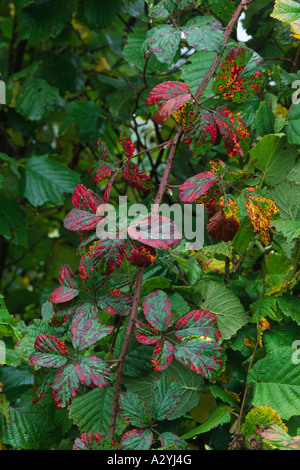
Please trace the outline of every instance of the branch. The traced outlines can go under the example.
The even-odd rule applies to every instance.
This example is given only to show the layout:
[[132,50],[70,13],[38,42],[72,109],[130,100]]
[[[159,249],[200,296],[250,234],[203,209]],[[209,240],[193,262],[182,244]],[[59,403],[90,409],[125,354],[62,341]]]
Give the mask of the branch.
[[109,438],[113,441],[115,430],[116,420],[118,405],[119,397],[122,381],[123,370],[127,352],[130,344],[131,337],[137,316],[137,312],[140,298],[143,276],[144,268],[139,268],[136,281],[136,287],[134,295],[133,300],[132,308],[128,325],[126,332],[124,341],[120,355],[118,359],[118,369],[116,375],[116,379],[114,392],[113,401],[109,431]]
[[202,82],[198,88],[195,94],[195,98],[198,99],[202,94],[204,90],[213,76],[221,61],[221,59],[228,41],[233,29],[244,9],[244,8],[255,0],[242,0],[238,6],[231,19],[226,27],[224,31],[224,38],[220,52],[217,53],[212,63],[210,68],[206,74]]

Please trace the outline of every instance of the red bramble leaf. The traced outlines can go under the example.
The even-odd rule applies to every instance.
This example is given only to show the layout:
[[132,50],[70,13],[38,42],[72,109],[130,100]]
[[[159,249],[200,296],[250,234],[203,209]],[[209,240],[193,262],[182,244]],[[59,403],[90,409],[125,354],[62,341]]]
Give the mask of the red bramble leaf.
[[219,72],[215,79],[213,86],[213,92],[217,94],[221,94],[223,98],[238,103],[244,102],[255,96],[261,89],[265,79],[265,73],[266,67],[261,57],[255,52],[245,47],[241,46],[240,47],[231,49],[221,64]]
[[154,187],[153,183],[150,177],[144,172],[139,169],[137,165],[130,161],[127,161],[124,165],[124,169],[123,176],[125,181],[132,187],[137,189],[146,191],[153,187]]
[[95,229],[99,221],[101,221],[102,217],[95,215],[83,210],[78,209],[74,209],[68,213],[64,220],[64,227],[71,231],[79,231],[84,230],[86,231]]
[[82,184],[76,186],[72,196],[72,203],[74,208],[94,213],[96,213],[98,206],[103,203],[102,199],[98,196],[90,189],[87,188]]
[[176,121],[182,128],[184,132],[184,142],[188,150],[191,151],[194,157],[204,153],[213,146],[217,136],[217,128],[212,115],[209,111],[203,110],[199,107],[195,108],[190,106],[187,103],[172,115]]
[[129,132],[126,130],[124,130],[121,134],[119,138],[119,141],[127,158],[131,158],[133,155],[135,151],[135,147],[129,135]]
[[222,106],[217,108],[214,115],[214,119],[216,123],[223,138],[225,148],[227,152],[230,157],[235,157],[239,155],[242,157],[245,157],[250,147],[250,135],[248,130],[243,120],[237,115],[232,112],[225,106]]
[[210,311],[203,309],[198,310],[194,310],[190,312],[181,318],[177,323],[175,327],[176,332],[175,334],[178,339],[182,340],[187,337],[194,336],[207,336],[211,338],[215,341],[219,340],[221,336],[220,332],[215,328],[217,320],[215,316]]
[[100,388],[106,386],[110,383],[111,376],[111,372],[105,361],[95,356],[86,356],[81,359],[80,362],[75,365],[75,371],[79,379],[82,384],[88,387],[96,386]]
[[214,173],[210,171],[206,171],[190,178],[181,185],[179,189],[178,198],[181,202],[190,203],[200,198],[219,180],[219,176]]
[[91,176],[92,181],[99,183],[105,179],[109,178],[112,175],[114,167],[112,163],[107,162],[109,163],[98,162],[98,163],[88,170]]
[[155,86],[149,94],[147,104],[151,109],[154,114],[155,123],[162,124],[176,111],[191,97],[191,91],[189,86],[181,82],[177,81],[167,81]]
[[128,227],[128,234],[131,238],[148,246],[158,249],[166,249],[173,245],[178,243],[182,239],[182,235],[181,231],[172,220],[166,217],[154,214],[132,222]]
[[135,245],[130,239],[124,249],[124,253],[127,259],[132,265],[142,267],[147,267],[155,261],[156,257],[156,253],[155,249],[149,246],[143,244]]

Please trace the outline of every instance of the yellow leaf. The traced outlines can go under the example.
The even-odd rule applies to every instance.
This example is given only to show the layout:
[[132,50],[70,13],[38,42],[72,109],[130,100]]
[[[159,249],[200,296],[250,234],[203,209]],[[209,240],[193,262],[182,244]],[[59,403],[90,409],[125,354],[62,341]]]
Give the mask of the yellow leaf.
[[211,409],[216,406],[216,401],[212,394],[208,393],[200,392],[199,395],[200,395],[200,399],[198,405],[191,410],[190,413],[194,420],[198,423],[202,423],[206,421],[209,416],[210,412]]
[[110,67],[106,58],[104,57],[99,57],[94,67],[94,69],[96,72],[100,72],[104,70],[110,70]]

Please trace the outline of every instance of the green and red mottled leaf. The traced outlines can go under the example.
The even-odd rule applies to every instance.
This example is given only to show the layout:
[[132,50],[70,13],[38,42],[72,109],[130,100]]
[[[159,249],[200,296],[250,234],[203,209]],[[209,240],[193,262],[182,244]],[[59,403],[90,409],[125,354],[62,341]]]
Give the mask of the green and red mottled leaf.
[[242,178],[246,173],[244,170],[241,170],[237,168],[229,166],[219,159],[215,159],[208,162],[208,164],[212,171],[220,176],[222,176],[222,180],[230,183],[238,180]]
[[151,415],[146,403],[142,400],[135,393],[129,392],[125,392],[127,393],[122,393],[119,399],[119,407],[122,414],[126,421],[132,425],[140,428],[148,427],[152,420]]
[[126,294],[118,289],[109,289],[107,293],[106,291],[102,296],[97,298],[97,304],[100,310],[102,310],[109,314],[125,316],[129,314],[131,310],[132,304],[132,297]]
[[180,202],[190,203],[200,199],[212,186],[214,186],[219,179],[219,176],[214,173],[210,171],[206,171],[190,178],[183,183],[179,188],[178,198]]
[[271,199],[266,198],[259,195],[258,193],[254,192],[253,188],[248,188],[244,190],[245,198],[245,202],[247,213],[255,231],[259,233],[262,241],[265,245],[269,244],[274,228],[269,225],[274,220],[279,217],[279,211],[277,207],[275,202]]
[[156,253],[155,249],[149,246],[142,244],[137,244],[130,240],[129,240],[124,249],[124,253],[126,258],[132,265],[142,267],[147,267],[155,261],[156,257]]
[[161,446],[165,448],[171,447],[172,449],[179,450],[187,450],[189,447],[187,443],[181,438],[175,434],[171,432],[163,432],[161,436]]
[[178,381],[174,380],[169,381],[166,376],[163,375],[156,379],[152,383],[152,398],[151,403],[152,415],[155,419],[159,421],[166,420],[172,415],[175,409],[178,404],[183,391],[182,386]]
[[227,152],[230,157],[235,157],[239,155],[242,157],[245,157],[249,150],[251,142],[249,132],[243,120],[237,115],[232,112],[225,106],[222,106],[217,108],[214,115],[214,119],[223,138],[225,148]]
[[210,380],[215,378],[220,373],[222,368],[223,352],[222,347],[211,338],[204,336],[185,337],[179,344],[174,347],[174,358],[191,369],[193,371],[204,376],[205,378]]
[[72,203],[74,208],[82,210],[89,212],[96,213],[98,206],[103,203],[102,199],[90,189],[87,188],[82,184],[76,186],[72,196]]
[[75,366],[75,371],[78,378],[82,384],[88,387],[96,386],[100,388],[109,385],[111,378],[111,370],[107,365],[105,361],[95,356],[84,356]]
[[182,340],[187,337],[192,336],[204,336],[212,338],[214,341],[218,341],[221,336],[220,332],[216,328],[216,324],[217,320],[215,316],[207,310],[203,309],[194,310],[183,316],[177,323],[175,327],[176,332],[175,334],[178,339]]
[[67,356],[68,355],[68,351],[67,347],[64,342],[52,335],[48,334],[41,334],[35,339],[34,346],[35,350],[40,352],[47,353],[51,353],[58,354],[63,356]]
[[107,203],[109,199],[113,184],[116,177],[120,170],[118,170],[113,172],[107,184],[106,185],[103,195],[103,199],[104,203]]
[[135,146],[134,145],[127,129],[126,129],[124,130],[123,130],[119,138],[120,145],[121,145],[125,154],[127,158],[132,158],[134,154],[135,150]]
[[150,344],[154,344],[161,340],[161,332],[156,328],[148,324],[144,324],[139,322],[136,328],[136,339],[141,343],[149,345]]
[[168,341],[163,338],[156,344],[156,345],[154,349],[151,362],[152,362],[154,370],[158,372],[167,369],[172,362],[174,357],[174,348],[172,344]]
[[120,267],[123,261],[124,257],[124,241],[121,239],[106,239],[101,241],[95,245],[93,253],[93,260],[94,264],[103,274],[107,275],[111,273]]
[[176,121],[182,128],[184,132],[184,142],[188,150],[191,151],[194,157],[204,153],[213,146],[217,136],[217,128],[215,122],[211,113],[198,107],[196,108],[185,104],[177,111],[172,115]]
[[77,394],[80,383],[79,377],[77,375],[75,369],[75,364],[69,364],[59,371],[56,378],[52,384],[52,392],[56,409],[64,408],[70,404],[73,398]]
[[86,231],[95,229],[99,221],[103,218],[99,216],[80,209],[72,209],[67,215],[64,219],[63,223],[65,228],[71,231],[81,231],[85,230]]
[[127,432],[122,436],[121,440],[121,444],[122,450],[149,450],[151,447],[153,439],[153,435],[150,429],[134,429]]
[[205,16],[198,16],[188,21],[182,28],[182,30],[189,45],[191,47],[198,50],[202,50],[212,52],[216,52],[220,50],[223,40],[222,24],[217,20],[213,18]]
[[63,305],[57,304],[53,304],[53,308],[54,314],[50,320],[49,321],[49,325],[53,326],[54,327],[59,327],[65,324],[72,316],[75,312],[76,310],[77,302],[74,304],[71,302],[72,306],[68,304],[66,307],[64,303]]
[[72,321],[71,327],[72,341],[73,347],[81,351],[82,350],[88,348],[104,337],[111,333],[114,329],[113,326],[108,326],[106,325],[98,319],[98,315],[92,318],[87,317],[84,311],[80,310],[75,315]]
[[37,370],[34,375],[33,395],[32,402],[34,404],[36,404],[44,395],[49,389],[49,388],[55,379],[57,374],[57,370],[48,370],[40,369],[42,370]]
[[169,328],[171,321],[171,304],[169,299],[167,295],[161,290],[156,290],[147,295],[143,303],[143,310],[145,317],[150,325],[157,329],[161,332],[165,332]]
[[91,177],[92,181],[99,183],[105,179],[109,178],[112,175],[114,167],[113,163],[99,161],[101,162],[98,162],[91,168],[88,171]]
[[177,244],[182,238],[181,230],[175,225],[174,221],[163,216],[157,215],[152,215],[132,222],[128,227],[128,235],[133,239],[141,243],[156,249],[166,249],[173,245]]
[[79,290],[63,286],[60,286],[52,292],[49,298],[49,301],[55,304],[58,303],[62,303],[67,302],[73,299],[79,294]]
[[76,438],[73,446],[73,450],[116,450],[117,448],[116,444],[112,441],[106,436],[98,432],[94,434],[92,433],[84,433],[79,436],[81,437]]
[[146,191],[154,187],[154,185],[149,175],[148,175],[143,171],[139,169],[137,165],[130,161],[127,161],[124,165],[124,169],[123,174],[124,180],[133,188]]
[[66,364],[67,358],[68,350],[64,342],[55,337],[51,335],[46,334],[42,334],[37,337],[34,344],[35,351],[30,357],[30,363],[35,366],[43,367],[48,368],[60,368]]
[[105,142],[100,138],[99,137],[97,144],[98,156],[100,161],[107,162],[112,162],[113,160],[110,152]]
[[182,82],[176,81],[168,81],[160,84],[154,87],[148,96],[147,104],[150,108],[153,114],[156,123],[162,124],[175,112],[185,103],[191,98],[191,92],[190,87]]
[[59,273],[58,280],[60,284],[60,285],[74,289],[78,289],[79,287],[76,279],[74,274],[73,273],[71,268],[67,265],[62,265]]
[[152,8],[149,12],[149,17],[156,18],[166,18],[170,16],[174,13],[175,7],[175,3],[171,0],[160,0],[157,5]]
[[180,44],[181,33],[179,29],[174,27],[170,25],[160,25],[150,29],[147,34],[146,39],[142,47],[144,55],[153,53],[160,63],[170,64],[173,60],[176,54]]
[[233,101],[237,103],[241,103],[246,101],[253,97],[260,92],[265,80],[265,73],[266,67],[262,58],[255,52],[245,47],[241,46],[236,48],[231,48],[221,65],[218,74],[215,79],[213,86],[213,92],[217,94],[221,94],[222,98]]

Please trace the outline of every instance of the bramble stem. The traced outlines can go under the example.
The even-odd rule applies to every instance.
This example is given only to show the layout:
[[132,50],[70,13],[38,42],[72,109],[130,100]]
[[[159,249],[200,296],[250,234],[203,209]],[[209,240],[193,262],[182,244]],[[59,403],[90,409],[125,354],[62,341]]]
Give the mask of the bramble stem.
[[124,341],[118,361],[119,362],[118,369],[116,375],[116,379],[113,400],[113,404],[112,408],[110,425],[109,430],[109,438],[113,441],[114,436],[119,397],[122,381],[123,370],[127,352],[129,347],[130,342],[133,329],[135,324],[140,297],[143,277],[144,268],[139,268],[137,275],[136,282],[136,287],[134,295],[133,300],[132,308],[129,321],[126,332]]

